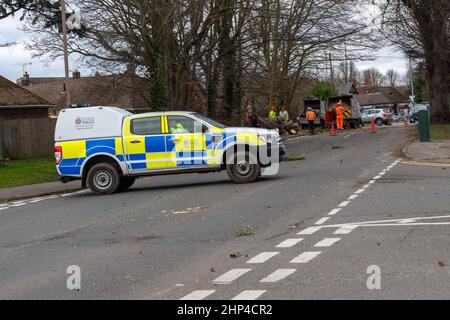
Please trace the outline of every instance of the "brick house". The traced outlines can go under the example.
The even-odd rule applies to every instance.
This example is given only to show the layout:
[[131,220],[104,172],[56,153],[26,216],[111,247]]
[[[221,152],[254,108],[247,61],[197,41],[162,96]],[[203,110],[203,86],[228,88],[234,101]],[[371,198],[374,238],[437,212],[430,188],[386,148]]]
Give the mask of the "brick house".
[[[98,105],[120,107],[136,113],[146,112],[151,111],[150,106],[150,100],[148,84],[131,70],[127,70],[125,73],[114,75],[99,75],[84,77],[77,71],[73,72],[72,76],[69,80],[69,87],[71,95],[71,103],[75,104],[95,106]],[[27,72],[16,82],[21,86],[34,93],[45,98],[56,106],[55,114],[66,105],[64,83],[64,77],[31,77]]]

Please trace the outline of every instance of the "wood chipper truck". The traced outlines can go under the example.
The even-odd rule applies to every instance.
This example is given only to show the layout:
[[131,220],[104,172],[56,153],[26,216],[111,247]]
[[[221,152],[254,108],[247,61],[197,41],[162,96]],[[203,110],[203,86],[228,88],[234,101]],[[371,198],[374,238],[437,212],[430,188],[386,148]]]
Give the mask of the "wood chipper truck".
[[299,120],[299,124],[303,130],[307,128],[308,124],[306,117],[307,107],[311,107],[312,111],[314,111],[316,115],[316,119],[314,123],[317,128],[319,126],[323,128],[325,127],[325,102],[318,99],[306,99],[308,100],[304,100],[304,109],[302,114],[300,115]]
[[361,116],[360,105],[358,100],[357,95],[340,95],[342,96],[329,97],[325,109],[325,123],[331,126],[331,123],[334,122],[336,127],[336,114],[335,110],[340,100],[344,109],[344,128],[359,128],[361,125]]

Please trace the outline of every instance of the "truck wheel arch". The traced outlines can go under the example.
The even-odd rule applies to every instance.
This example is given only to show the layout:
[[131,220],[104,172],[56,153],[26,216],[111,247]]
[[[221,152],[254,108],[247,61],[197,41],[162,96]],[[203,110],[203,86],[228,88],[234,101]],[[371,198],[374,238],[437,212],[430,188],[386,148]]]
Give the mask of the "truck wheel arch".
[[[233,154],[237,152],[237,147],[240,146],[244,146],[245,150],[244,148],[245,151],[249,151],[251,147],[256,149],[257,151],[258,146],[252,144],[246,143],[234,143],[230,145],[225,149],[223,151],[221,157],[221,165],[224,169],[226,164],[226,159],[228,155]],[[257,155],[259,157],[258,152]]]
[[119,174],[121,175],[125,174],[122,167],[117,159],[109,154],[96,154],[87,159],[87,160],[83,165],[81,169],[82,175],[82,188],[86,187],[86,180],[87,174],[92,167],[96,164],[101,163],[108,163],[112,165],[117,169]]

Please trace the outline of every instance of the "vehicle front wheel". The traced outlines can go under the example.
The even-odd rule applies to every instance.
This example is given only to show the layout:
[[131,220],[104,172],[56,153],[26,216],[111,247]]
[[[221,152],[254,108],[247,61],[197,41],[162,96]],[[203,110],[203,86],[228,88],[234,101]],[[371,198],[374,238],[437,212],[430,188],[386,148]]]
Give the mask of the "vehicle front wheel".
[[233,154],[227,158],[226,168],[229,178],[235,183],[249,183],[254,181],[260,176],[261,168],[256,156],[252,153],[242,151]]
[[378,126],[382,126],[384,121],[383,120],[382,118],[377,118],[375,121],[375,122]]
[[108,163],[100,163],[93,166],[89,171],[87,175],[87,180],[88,186],[94,193],[99,194],[111,194],[117,191],[121,184],[121,177],[119,174],[117,169],[112,165]]

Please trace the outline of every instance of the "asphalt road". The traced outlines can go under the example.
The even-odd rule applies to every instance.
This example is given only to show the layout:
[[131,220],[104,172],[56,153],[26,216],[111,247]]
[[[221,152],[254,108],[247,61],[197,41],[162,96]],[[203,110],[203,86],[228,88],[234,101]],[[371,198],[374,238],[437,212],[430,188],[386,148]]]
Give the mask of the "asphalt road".
[[[0,211],[0,299],[172,299],[189,298],[222,299],[331,299],[448,298],[450,293],[449,263],[450,203],[450,168],[414,166],[400,162],[392,153],[394,146],[407,137],[407,132],[399,127],[380,129],[375,135],[365,131],[353,131],[340,134],[335,137],[323,136],[306,137],[285,141],[289,155],[305,154],[306,160],[283,162],[278,176],[264,177],[255,183],[244,185],[231,184],[225,173],[179,175],[140,179],[128,192],[107,196],[96,196],[88,192],[17,202]],[[67,290],[67,270],[69,265],[79,266],[81,271],[81,290]],[[368,270],[379,270],[380,282],[370,280]],[[381,289],[368,289],[367,280],[373,284]]]

